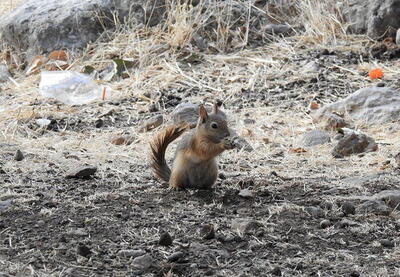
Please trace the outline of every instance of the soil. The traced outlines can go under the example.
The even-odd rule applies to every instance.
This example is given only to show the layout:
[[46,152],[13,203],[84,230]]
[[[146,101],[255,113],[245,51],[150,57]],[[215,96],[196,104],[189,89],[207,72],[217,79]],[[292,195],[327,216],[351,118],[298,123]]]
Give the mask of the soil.
[[[379,151],[335,160],[330,153],[334,143],[298,152],[292,151],[297,137],[313,126],[307,110],[310,100],[316,100],[321,104],[334,101],[353,92],[362,85],[371,85],[371,81],[354,82],[350,74],[346,74],[329,65],[356,66],[361,58],[349,51],[336,50],[335,54],[323,57],[325,71],[305,78],[296,78],[296,71],[285,83],[275,79],[261,89],[244,90],[232,96],[220,95],[234,126],[255,148],[254,152],[230,151],[220,157],[220,176],[212,191],[175,191],[153,178],[147,163],[148,140],[159,129],[144,133],[140,129],[146,119],[161,114],[167,117],[183,99],[210,98],[210,91],[186,87],[176,90],[164,90],[150,96],[158,108],[138,110],[135,105],[142,100],[136,97],[122,97],[106,102],[68,108],[51,100],[38,100],[32,107],[51,107],[49,111],[17,121],[4,133],[16,133],[1,144],[0,177],[0,276],[400,276],[399,257],[399,242],[400,218],[396,210],[388,215],[352,212],[365,198],[387,189],[400,189],[399,171],[391,160],[399,143],[389,139],[387,134],[398,135],[398,124],[363,128],[378,139]],[[86,164],[98,166],[96,174],[85,179],[65,178],[68,169]],[[304,63],[320,56],[321,49],[300,51],[294,59],[300,71]],[[130,145],[115,146],[109,143],[109,136],[127,132],[137,139]],[[51,119],[52,123],[45,129],[39,127],[34,120],[40,115]],[[232,227],[237,219],[250,222],[243,230]],[[396,87],[397,78],[388,76],[385,84]],[[242,120],[247,117],[255,120],[255,126],[243,125]],[[19,148],[24,155],[23,161],[15,161],[14,156]],[[172,242],[165,238],[165,232],[172,236]],[[5,90],[4,97],[11,94],[12,90]]]

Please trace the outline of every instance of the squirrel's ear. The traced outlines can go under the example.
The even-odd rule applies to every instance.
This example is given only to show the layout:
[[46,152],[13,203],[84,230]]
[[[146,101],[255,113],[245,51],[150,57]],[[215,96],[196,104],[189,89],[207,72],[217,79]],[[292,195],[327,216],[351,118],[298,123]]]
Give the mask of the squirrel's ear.
[[217,102],[216,101],[213,105],[213,110],[212,110],[214,114],[217,114],[219,111],[219,107]]
[[202,105],[200,105],[199,110],[199,114],[201,122],[205,122],[207,120],[208,116],[208,114],[204,106]]

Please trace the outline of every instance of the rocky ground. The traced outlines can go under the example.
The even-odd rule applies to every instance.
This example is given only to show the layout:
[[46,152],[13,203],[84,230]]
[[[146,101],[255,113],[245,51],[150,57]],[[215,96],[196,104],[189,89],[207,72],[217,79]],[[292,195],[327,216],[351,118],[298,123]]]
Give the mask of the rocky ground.
[[[150,39],[135,41],[139,36],[126,40],[119,38],[111,43],[99,43],[90,57],[73,57],[71,69],[79,71],[85,64],[100,67],[122,53],[129,57],[141,54],[140,66],[129,71],[126,77],[103,83],[113,90],[111,99],[78,106],[69,106],[41,96],[38,87],[41,78],[38,74],[26,75],[22,69],[13,70],[12,79],[0,87],[0,276],[398,276],[400,218],[397,208],[400,202],[400,182],[398,160],[400,127],[398,121],[373,124],[346,119],[350,128],[361,131],[375,140],[378,150],[335,158],[332,151],[336,145],[337,130],[324,131],[328,138],[323,145],[305,146],[303,136],[313,129],[322,130],[325,123],[313,121],[314,111],[309,108],[311,102],[320,107],[344,98],[361,88],[383,86],[399,89],[398,74],[399,62],[395,53],[370,54],[373,42],[364,37],[348,36],[332,45],[323,46],[306,36],[299,35],[235,49],[228,53],[198,52],[194,54],[187,49],[163,50],[155,44],[146,52]],[[153,177],[148,165],[148,143],[152,136],[172,121],[171,115],[178,104],[185,102],[210,104],[216,99],[221,100],[231,126],[254,149],[236,149],[223,153],[219,159],[220,175],[213,191],[172,191]],[[381,67],[385,76],[380,80],[369,80],[368,69]],[[171,160],[174,144],[167,155]]]

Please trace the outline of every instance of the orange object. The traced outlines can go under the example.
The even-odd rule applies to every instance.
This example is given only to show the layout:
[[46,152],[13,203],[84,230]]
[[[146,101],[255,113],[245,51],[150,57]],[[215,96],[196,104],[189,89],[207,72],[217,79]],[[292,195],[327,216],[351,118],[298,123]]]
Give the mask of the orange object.
[[369,71],[369,77],[372,79],[381,79],[383,76],[383,71],[379,68],[375,68],[377,69],[373,69]]

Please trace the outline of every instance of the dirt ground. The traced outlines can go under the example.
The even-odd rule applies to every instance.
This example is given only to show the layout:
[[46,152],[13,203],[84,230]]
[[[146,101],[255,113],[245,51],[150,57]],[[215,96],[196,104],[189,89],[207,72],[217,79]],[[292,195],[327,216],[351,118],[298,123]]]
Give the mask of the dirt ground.
[[[67,106],[41,96],[38,89],[39,75],[25,76],[22,71],[13,73],[14,81],[0,86],[0,276],[400,276],[399,247],[400,216],[396,209],[385,215],[353,212],[366,199],[383,190],[400,189],[400,176],[393,156],[399,152],[399,122],[377,126],[351,121],[352,126],[372,136],[378,143],[379,151],[337,159],[330,154],[336,141],[323,145],[299,150],[299,139],[306,131],[322,127],[313,120],[308,107],[312,100],[321,105],[341,99],[360,88],[377,85],[380,81],[367,78],[367,70],[378,66],[384,70],[385,75],[382,81],[387,86],[399,88],[398,73],[399,63],[396,57],[382,60],[371,58],[368,52],[371,42],[365,38],[349,37],[333,46],[325,47],[309,43],[301,36],[278,40],[260,47],[251,46],[228,53],[206,53],[193,63],[156,56],[160,64],[139,68],[126,79],[108,83],[114,92],[111,99],[80,106]],[[250,143],[255,151],[233,150],[224,152],[219,158],[220,176],[212,191],[172,191],[153,177],[148,164],[148,141],[169,122],[171,113],[180,102],[211,103],[216,99],[221,99],[231,127]],[[97,166],[97,171],[92,178],[82,179],[66,178],[67,171],[83,165]],[[141,131],[144,121],[158,115],[163,115],[166,123],[153,131]],[[131,145],[113,145],[109,139],[119,135],[130,135],[133,141]],[[101,59],[108,58],[114,50],[107,44],[102,44],[106,54]],[[307,64],[315,60],[319,68],[315,71],[305,70]],[[52,120],[46,128],[39,126],[36,119]],[[17,150],[21,150],[24,159],[15,159]],[[169,161],[173,155],[174,144],[168,151]]]

